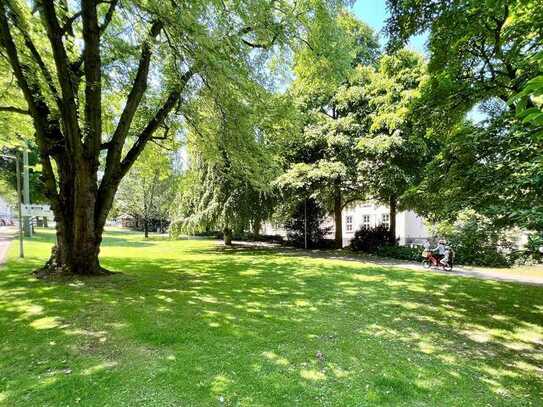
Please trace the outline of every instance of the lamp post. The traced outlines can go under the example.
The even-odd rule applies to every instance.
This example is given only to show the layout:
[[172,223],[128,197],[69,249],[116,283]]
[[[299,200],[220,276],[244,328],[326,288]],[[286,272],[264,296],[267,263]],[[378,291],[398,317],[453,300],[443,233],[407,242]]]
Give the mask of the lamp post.
[[16,163],[16,169],[17,191],[18,202],[19,234],[19,257],[24,259],[23,236],[22,214],[21,193],[21,185],[20,166],[19,159],[17,155],[11,156],[13,155],[0,155],[5,158],[14,159]]

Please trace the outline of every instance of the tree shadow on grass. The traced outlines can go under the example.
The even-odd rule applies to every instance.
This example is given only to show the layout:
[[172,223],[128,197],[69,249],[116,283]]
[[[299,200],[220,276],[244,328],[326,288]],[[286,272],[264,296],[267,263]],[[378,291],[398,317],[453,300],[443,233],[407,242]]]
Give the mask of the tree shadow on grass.
[[[6,369],[8,379],[0,384],[10,402],[31,391],[33,401],[60,402],[92,390],[98,382],[102,390],[88,405],[112,404],[111,395],[123,388],[131,389],[126,404],[136,404],[155,392],[150,406],[179,402],[196,405],[213,405],[221,398],[231,404],[260,405],[486,405],[535,405],[542,399],[543,301],[541,288],[420,273],[345,262],[294,256],[279,256],[267,250],[239,251],[200,246],[186,248],[179,242],[181,256],[159,257],[160,251],[150,257],[102,257],[103,266],[122,273],[103,279],[75,281],[69,284],[44,284],[27,275],[29,263],[11,262],[0,279],[0,322],[8,333],[2,340],[1,369]],[[25,350],[39,355],[38,360],[47,359],[49,373],[25,354]],[[66,393],[59,395],[53,391],[61,385]],[[74,367],[64,367],[62,359]]]
[[[141,248],[153,246],[153,241],[144,241],[137,233],[129,231],[108,230],[104,233],[103,240],[103,245],[108,246]],[[31,242],[53,244],[55,240],[55,233],[54,229],[44,229],[40,228],[32,237],[26,240],[27,244]]]

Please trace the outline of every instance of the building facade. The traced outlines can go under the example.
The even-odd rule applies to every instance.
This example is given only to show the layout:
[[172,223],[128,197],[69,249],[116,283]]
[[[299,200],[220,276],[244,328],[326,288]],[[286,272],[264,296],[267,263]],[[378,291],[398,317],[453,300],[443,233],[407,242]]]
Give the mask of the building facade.
[[[390,212],[387,206],[380,205],[369,202],[363,202],[349,206],[343,210],[343,245],[348,246],[356,231],[363,227],[372,227],[381,225],[390,226]],[[432,236],[431,232],[425,224],[424,219],[412,211],[401,211],[396,213],[396,236],[399,240],[399,245],[419,244]]]
[[[388,206],[379,205],[369,202],[358,202],[344,208],[342,213],[343,219],[343,247],[348,246],[354,236],[355,232],[363,227],[373,227],[382,224],[386,226],[390,226],[390,215]],[[424,219],[412,211],[401,211],[396,214],[396,235],[400,245],[421,244],[426,240],[432,238],[432,233],[425,224]],[[264,223],[260,233],[270,235],[279,235],[286,237],[287,233],[285,229],[279,225],[273,225],[269,223]],[[327,238],[334,239],[335,227],[333,216],[330,216],[325,219],[323,226],[331,228]]]

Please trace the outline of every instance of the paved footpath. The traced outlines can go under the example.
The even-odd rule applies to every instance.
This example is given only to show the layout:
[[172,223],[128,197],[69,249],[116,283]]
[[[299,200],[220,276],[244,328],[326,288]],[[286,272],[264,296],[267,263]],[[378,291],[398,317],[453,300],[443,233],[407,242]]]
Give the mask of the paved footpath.
[[14,236],[16,232],[15,228],[13,227],[0,226],[0,267],[4,263],[6,259],[7,253],[10,243]]
[[246,242],[236,241],[235,244],[238,248],[255,248],[273,249],[283,254],[307,256],[321,258],[329,258],[341,260],[351,261],[412,270],[419,272],[453,275],[470,278],[518,283],[523,284],[543,286],[543,270],[539,267],[540,272],[532,273],[512,272],[514,269],[507,270],[503,272],[495,269],[487,269],[479,267],[455,266],[452,272],[447,272],[433,268],[429,270],[422,267],[421,263],[398,260],[373,257],[355,254],[346,250],[337,251],[331,250],[307,250],[281,247],[277,245],[259,242]]

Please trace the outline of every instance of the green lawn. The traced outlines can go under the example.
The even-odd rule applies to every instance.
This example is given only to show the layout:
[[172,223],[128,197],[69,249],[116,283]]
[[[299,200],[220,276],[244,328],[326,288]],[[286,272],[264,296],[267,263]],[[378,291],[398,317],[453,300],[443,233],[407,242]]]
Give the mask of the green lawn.
[[59,283],[37,281],[28,273],[41,264],[48,255],[53,235],[42,232],[26,245],[27,260],[16,260],[16,243],[11,246],[9,262],[0,271],[0,406],[265,406],[543,406],[543,288],[378,267],[346,261],[274,254],[270,251],[222,250],[209,241],[187,241],[143,240],[139,235],[117,231],[107,233],[102,254],[102,265],[119,273],[112,276]]

